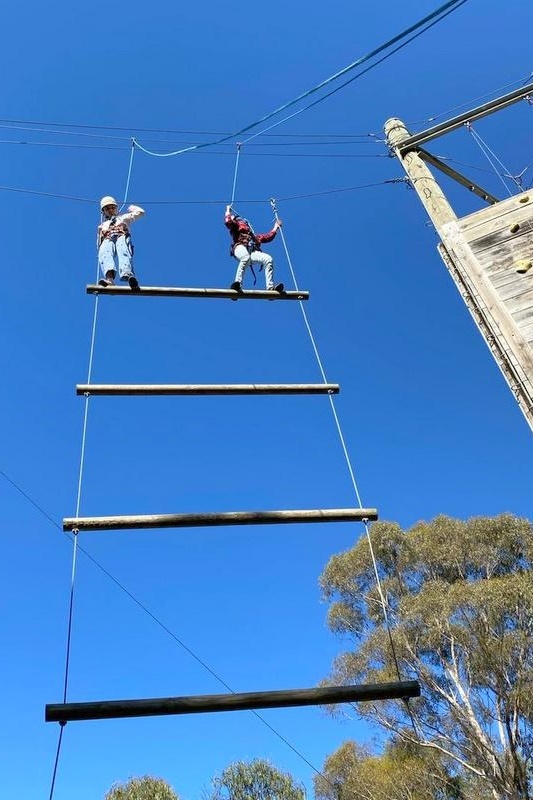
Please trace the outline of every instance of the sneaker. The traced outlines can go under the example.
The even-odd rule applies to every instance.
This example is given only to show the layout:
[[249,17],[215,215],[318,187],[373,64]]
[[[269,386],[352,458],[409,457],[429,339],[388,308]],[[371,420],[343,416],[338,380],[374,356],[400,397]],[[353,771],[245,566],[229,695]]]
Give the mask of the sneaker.
[[230,289],[231,289],[238,292],[242,292],[242,286],[241,282],[237,281],[235,281],[231,284]]
[[103,278],[98,281],[98,285],[102,287],[107,287],[112,286],[114,285],[114,281],[110,279]]
[[274,290],[279,293],[283,293],[284,289],[284,284],[282,283],[277,283],[279,284],[275,285]]
[[139,289],[139,283],[136,277],[132,274],[133,275],[128,276],[127,280],[130,287],[133,290]]

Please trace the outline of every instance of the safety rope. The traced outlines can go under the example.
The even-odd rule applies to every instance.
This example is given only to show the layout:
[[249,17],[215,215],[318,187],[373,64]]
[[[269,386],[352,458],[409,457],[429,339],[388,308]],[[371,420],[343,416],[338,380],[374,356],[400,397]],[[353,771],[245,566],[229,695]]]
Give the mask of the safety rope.
[[[509,195],[512,196],[513,192],[509,188],[505,180],[506,177],[512,180],[518,187],[521,192],[523,188],[515,177],[510,172],[500,159],[483,139],[475,130],[472,124],[467,121],[466,128],[471,134],[474,140],[491,165],[494,171],[499,178]],[[502,175],[494,162],[497,162],[504,171],[504,174]]]
[[[72,555],[71,580],[69,598],[63,690],[63,704],[67,703],[72,637],[72,632],[75,586],[78,546],[78,532],[75,528],[72,532]],[[84,408],[76,500],[75,518],[78,518],[80,513],[86,446],[87,430],[90,395],[86,392],[84,400]],[[97,325],[99,296],[95,295],[95,299],[89,351],[87,378],[87,384],[91,383]],[[65,722],[59,722],[60,729],[50,788],[49,800],[53,800],[54,791],[59,763]],[[126,204],[131,177],[134,149],[132,144],[122,207]],[[98,262],[97,264],[96,280],[98,280]]]
[[[157,157],[170,157],[224,143],[244,134],[285,111],[348,73],[382,53],[420,29],[424,27],[424,32],[468,1],[466,0],[449,0],[434,11],[373,50],[332,75],[315,86],[275,109],[254,122],[233,133],[209,142],[194,145],[165,153],[159,153],[143,147],[137,140],[133,139],[136,146],[146,154]],[[355,79],[372,69],[399,49],[398,47],[382,58],[348,81],[307,106],[288,116],[281,121],[265,129],[262,133],[323,101]]]
[[241,143],[237,143],[236,157],[234,171],[232,187],[230,206],[232,206],[235,199],[236,187],[238,172],[240,158],[241,148]]
[[[382,587],[370,533],[369,522],[363,520],[371,558],[385,624],[388,635],[393,660],[398,678],[401,682],[401,674],[394,644],[385,596]],[[350,477],[359,508],[363,508],[361,497],[343,432],[332,394],[328,396],[335,424]],[[299,305],[324,384],[328,383],[325,371],[303,302],[299,300]],[[291,257],[287,245],[283,230],[280,226],[279,230],[292,279],[295,289],[299,292],[299,287]],[[276,199],[271,199],[270,203],[274,214],[275,220],[279,222]]]

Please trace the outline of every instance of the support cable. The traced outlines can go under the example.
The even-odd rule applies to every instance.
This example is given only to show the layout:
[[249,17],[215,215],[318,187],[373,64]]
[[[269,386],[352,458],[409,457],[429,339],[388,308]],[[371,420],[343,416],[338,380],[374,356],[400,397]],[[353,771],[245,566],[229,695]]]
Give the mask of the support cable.
[[[260,135],[265,134],[274,128],[292,119],[300,114],[312,108],[335,94],[389,58],[397,52],[402,49],[439,22],[468,0],[460,0],[459,4],[451,8],[446,12],[403,42],[389,52],[354,76],[311,103],[306,105],[287,116],[245,139],[243,143],[248,143],[256,137]],[[386,141],[380,139],[379,141]]]
[[[231,693],[235,693],[229,684],[205,661],[175,633],[111,573],[88,551],[82,545],[78,545],[78,550],[87,558],[121,591],[180,647],[214,678],[219,683]],[[62,526],[0,467],[0,475],[49,522],[62,533]],[[277,730],[257,711],[251,710],[255,717],[261,722],[281,741],[285,744],[305,763],[319,776],[328,780],[326,776],[316,767],[287,739]],[[62,730],[58,744],[58,753],[61,746]],[[65,533],[66,538],[71,539],[71,533]],[[54,767],[54,781],[57,768],[57,763]],[[53,795],[53,784],[50,799]],[[56,763],[59,756],[57,752]]]
[[[374,551],[370,535],[369,523],[364,520],[364,525],[370,553],[385,624],[388,635],[393,661],[398,678],[401,682],[402,679],[391,630],[391,626],[387,610],[387,605],[380,578]],[[329,401],[341,445],[356,498],[360,508],[363,507],[358,486],[342,429],[333,398],[330,394]],[[304,321],[323,381],[327,383],[327,378],[314,336],[302,301],[298,300]],[[298,282],[282,228],[279,228],[280,233],[291,276],[296,290],[299,291]],[[271,205],[276,222],[279,222],[276,200],[271,198]]]
[[[523,189],[518,180],[510,172],[500,159],[483,139],[475,130],[471,123],[466,123],[466,127],[491,165],[494,171],[499,178],[509,195],[512,196],[513,192],[509,188],[505,180],[506,177],[512,180],[521,192]],[[504,171],[503,174],[499,171],[495,163],[496,161]]]
[[[78,533],[75,529],[72,533],[72,556],[71,579],[69,599],[63,690],[63,703],[67,703],[70,666],[75,586],[78,546]],[[88,416],[90,396],[87,392],[85,399],[80,454],[76,500],[76,517],[79,517],[81,503],[87,432]],[[97,323],[99,297],[97,294],[95,298],[89,353],[87,376],[88,383],[90,383],[93,365]],[[65,722],[60,723],[60,729],[50,788],[49,800],[53,800],[54,791],[61,751]],[[134,149],[132,144],[123,202],[121,208],[125,205],[130,183],[132,170]],[[96,280],[98,280],[98,260],[97,262]]]
[[[417,30],[417,34],[400,46],[402,47],[464,4],[468,0],[448,0],[431,13],[379,46],[313,87],[236,132],[213,141],[195,145],[166,153],[160,153],[146,149],[135,139],[133,140],[138,148],[147,154],[157,157],[170,157],[211,146],[221,144],[247,132],[269,120],[335,81],[408,37]],[[275,124],[280,124],[321,102],[363,74],[376,66],[401,48],[397,47],[389,53],[367,68],[356,76],[312,103]],[[276,125],[272,125],[260,132],[265,132]]]

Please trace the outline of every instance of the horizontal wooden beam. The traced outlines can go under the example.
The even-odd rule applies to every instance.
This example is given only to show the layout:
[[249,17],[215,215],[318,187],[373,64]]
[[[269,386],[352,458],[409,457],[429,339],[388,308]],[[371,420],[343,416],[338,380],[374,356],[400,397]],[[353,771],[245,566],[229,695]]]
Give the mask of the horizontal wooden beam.
[[420,685],[416,680],[391,683],[314,688],[241,693],[128,700],[86,702],[81,703],[47,704],[45,708],[45,722],[63,722],[86,720],[188,714],[214,712],[240,711],[256,709],[322,705],[407,698],[420,696]]
[[89,396],[102,395],[134,395],[138,396],[157,395],[306,395],[338,394],[340,390],[339,384],[157,384],[137,385],[91,384],[83,385],[76,385],[76,394]]
[[104,287],[97,285],[88,285],[86,289],[87,294],[131,296],[186,297],[199,298],[259,300],[309,300],[309,291],[286,291],[281,293],[273,291],[259,290],[244,290],[240,292],[231,289],[209,288],[156,287],[148,286],[141,286],[133,292],[129,287],[119,286]]
[[399,153],[403,156],[409,151],[418,147],[423,144],[458,128],[468,122],[472,122],[502,109],[523,99],[527,99],[533,95],[533,82],[516,90],[463,113],[409,137],[403,140],[398,146]]
[[379,513],[373,508],[341,508],[335,509],[288,510],[258,511],[241,511],[210,513],[194,513],[97,517],[63,518],[63,531],[102,531],[131,529],[201,527],[247,525],[306,523],[366,521],[376,521]]

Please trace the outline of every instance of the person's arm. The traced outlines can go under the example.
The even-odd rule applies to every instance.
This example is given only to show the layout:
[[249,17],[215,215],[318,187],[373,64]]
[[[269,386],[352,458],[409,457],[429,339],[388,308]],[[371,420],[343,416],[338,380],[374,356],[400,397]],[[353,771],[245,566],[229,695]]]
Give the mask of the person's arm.
[[273,240],[276,236],[277,232],[282,226],[281,220],[276,220],[272,229],[272,230],[267,233],[259,234],[255,234],[255,237],[259,243],[267,243]]
[[141,207],[133,205],[128,205],[127,213],[119,215],[117,218],[117,223],[123,222],[127,224],[131,224],[145,214],[145,211]]
[[230,229],[234,226],[234,217],[231,212],[231,205],[228,205],[226,208],[224,220],[224,224]]

